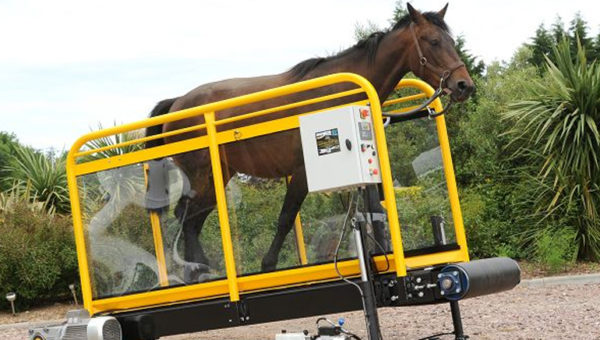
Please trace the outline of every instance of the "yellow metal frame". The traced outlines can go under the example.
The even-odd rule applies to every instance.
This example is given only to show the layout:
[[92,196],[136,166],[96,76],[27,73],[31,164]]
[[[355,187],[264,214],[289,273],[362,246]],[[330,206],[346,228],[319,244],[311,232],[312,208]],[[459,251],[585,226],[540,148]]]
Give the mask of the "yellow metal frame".
[[[436,118],[456,235],[459,250],[405,258],[402,243],[382,115],[382,107],[375,89],[366,79],[356,74],[339,73],[204,105],[86,134],[75,142],[67,157],[67,171],[84,306],[92,315],[106,311],[120,311],[225,296],[229,296],[230,301],[238,301],[242,293],[338,279],[333,264],[312,265],[272,272],[238,277],[236,270],[218,145],[297,128],[299,115],[226,130],[216,131],[218,126],[272,113],[363,93],[367,100],[347,104],[370,104],[380,166],[384,199],[382,203],[387,212],[393,252],[389,257],[389,266],[382,256],[375,258],[378,269],[394,272],[400,277],[405,276],[407,269],[468,260],[468,253],[454,176],[447,133],[443,116]],[[226,279],[179,287],[169,287],[159,290],[109,298],[93,299],[85,236],[85,227],[82,222],[77,177],[109,169],[143,162],[203,148],[208,148],[211,158],[226,271]],[[350,83],[356,85],[355,89],[225,119],[218,119],[218,111],[340,83]],[[199,125],[92,150],[81,150],[86,142],[96,139],[191,117],[204,114],[205,123]],[[80,158],[94,153],[150,140],[171,136],[204,129],[205,135],[165,145],[108,158],[85,162]],[[161,286],[167,284],[164,254],[159,258],[162,251],[158,216],[151,216]],[[414,87],[424,93],[414,96],[404,97],[388,102],[385,106],[433,95],[434,90],[425,83],[417,80],[408,80],[400,82],[399,87]],[[349,260],[338,263],[341,274],[352,277],[360,274],[357,260]],[[297,243],[303,242],[300,257],[306,259],[299,216],[296,220]],[[443,109],[438,98],[431,105],[437,112]],[[318,110],[304,114],[314,114],[324,110]]]
[[[307,255],[306,250],[300,213],[298,213],[294,221],[294,233],[299,260],[301,265],[307,265],[308,263]],[[286,186],[291,181],[291,175],[286,178]]]
[[[466,237],[460,205],[454,171],[449,140],[444,115],[435,118],[436,125],[441,152],[442,156],[442,160],[452,215],[455,228],[456,241],[461,249],[451,252],[426,255],[415,257],[417,260],[414,265],[410,266],[410,261],[406,260],[410,267],[423,267],[430,264],[431,260],[441,261],[437,263],[444,263],[444,260],[436,260],[439,254],[445,254],[442,256],[449,258],[454,255],[458,260],[448,262],[465,262],[469,261],[469,257]],[[434,94],[435,90],[423,81],[416,79],[405,79],[400,82],[395,89],[408,88],[418,89],[421,93],[387,101],[381,105],[385,108],[395,104],[408,102],[419,99],[430,97]],[[438,98],[432,102],[431,107],[437,112],[441,112],[443,108],[441,100]],[[400,113],[408,111],[416,106],[411,106],[403,109],[392,111],[385,111],[392,113]]]
[[[159,283],[162,287],[166,287],[169,285],[168,280],[168,275],[166,265],[162,235],[162,231],[160,222],[160,218],[157,212],[153,211],[150,211],[150,220],[151,224],[156,257],[157,261],[158,274],[159,278]],[[149,167],[147,163],[143,164],[145,184],[147,188],[148,185],[148,175]]]

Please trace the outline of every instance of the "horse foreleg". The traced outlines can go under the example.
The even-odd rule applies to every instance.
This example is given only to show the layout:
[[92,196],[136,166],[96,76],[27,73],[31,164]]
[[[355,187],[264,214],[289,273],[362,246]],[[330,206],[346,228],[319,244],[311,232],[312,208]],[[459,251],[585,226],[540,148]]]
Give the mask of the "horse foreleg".
[[288,186],[283,205],[279,216],[277,232],[268,251],[262,261],[262,271],[271,271],[275,270],[278,261],[278,257],[286,236],[290,231],[297,215],[300,210],[302,204],[308,193],[305,170],[303,166],[295,171]]

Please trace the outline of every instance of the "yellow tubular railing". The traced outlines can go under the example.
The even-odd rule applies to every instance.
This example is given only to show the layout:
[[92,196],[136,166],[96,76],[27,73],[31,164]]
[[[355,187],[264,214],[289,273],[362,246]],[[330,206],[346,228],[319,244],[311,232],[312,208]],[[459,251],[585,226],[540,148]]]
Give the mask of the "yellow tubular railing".
[[[153,210],[149,212],[155,251],[155,255],[157,260],[157,264],[159,280],[159,284],[163,287],[169,286],[164,249],[162,231],[159,214]],[[146,162],[143,166],[144,172],[145,186],[148,187],[148,176],[149,166]]]
[[323,102],[335,99],[346,97],[352,95],[362,93],[363,89],[359,88],[357,89],[351,90],[324,96],[280,106],[272,108],[241,115],[223,119],[217,121],[216,124],[218,125],[222,125],[243,120],[257,117],[273,113],[291,109],[309,105]]
[[209,141],[209,149],[213,175],[214,185],[216,196],[217,208],[222,238],[223,251],[225,259],[225,263],[230,299],[232,301],[239,301],[239,290],[237,282],[237,278],[231,233],[227,208],[226,197],[223,176],[219,151],[219,145],[217,141],[216,134],[215,117],[214,112],[209,112],[204,115],[206,122]]
[[79,152],[74,157],[80,157],[105,151],[123,147],[138,144],[140,144],[144,142],[158,139],[173,136],[190,132],[200,130],[205,128],[205,124],[203,124],[175,130],[145,137],[105,146],[100,148]]
[[[277,287],[298,285],[303,283],[337,279],[337,274],[330,264],[298,268],[241,277],[237,276],[219,149],[219,145],[282,131],[299,128],[298,115],[245,126],[239,122],[247,119],[363,93],[367,99],[351,104],[370,104],[380,166],[384,199],[383,204],[388,217],[393,254],[388,257],[391,262],[388,267],[383,256],[375,259],[378,269],[385,270],[386,266],[398,276],[405,276],[407,266],[418,267],[466,259],[466,243],[450,155],[443,117],[436,117],[442,153],[458,243],[461,247],[460,252],[449,252],[413,257],[405,259],[403,249],[390,164],[384,130],[382,113],[378,95],[372,85],[364,78],[355,74],[339,73],[204,105],[86,134],[75,142],[67,157],[67,171],[80,273],[84,306],[92,314],[103,311],[146,307],[212,297],[228,294],[231,301],[239,301],[240,293]],[[93,300],[84,227],[81,214],[77,181],[77,176],[181,153],[208,148],[210,155],[225,264],[226,279],[186,286]],[[188,118],[202,114],[206,123],[114,145],[110,148],[140,143],[159,138],[170,137],[202,129],[206,129],[206,135],[99,160],[77,160],[84,156],[110,149],[102,148],[80,151],[86,142],[96,139]],[[358,88],[224,119],[219,119],[217,112],[249,104],[340,83],[352,83]],[[387,106],[432,95],[433,89],[424,83],[416,80],[401,81],[400,86],[417,88],[424,93],[394,100],[385,104]],[[299,216],[295,222],[297,242],[302,265],[307,261]],[[354,276],[360,274],[356,260],[340,262],[340,268],[345,276]],[[229,123],[238,123],[239,127],[231,129],[216,128]],[[440,99],[431,104],[436,111],[442,110]],[[161,275],[161,285],[166,282],[166,269]],[[323,109],[302,114],[315,114]]]
[[[408,102],[420,99],[422,99],[426,98],[426,94],[424,93],[418,93],[420,94],[411,95],[402,97],[395,99],[388,100],[382,104],[382,107],[385,107],[400,103]],[[401,87],[397,87],[397,89],[399,88]]]
[[[407,258],[407,264],[412,267],[421,267],[429,265],[433,262],[437,263],[452,262],[469,261],[467,242],[460,205],[449,141],[444,115],[435,118],[436,125],[441,152],[442,156],[442,160],[447,187],[453,221],[455,230],[456,240],[460,250]],[[432,96],[435,91],[427,84],[420,80],[414,79],[405,79],[400,82],[395,89],[408,88],[414,88],[422,91],[422,94],[404,97],[415,99],[423,98]],[[432,102],[431,107],[437,112],[441,112],[443,108],[441,100],[438,98]],[[412,106],[396,110],[386,112],[395,114],[409,111],[418,106]],[[382,106],[388,106],[405,101],[390,100],[385,102]],[[442,261],[445,258],[453,261]]]
[[[298,213],[294,221],[294,232],[299,260],[301,265],[305,265],[308,264],[307,256],[302,224],[301,220],[300,213]],[[291,180],[291,176],[287,176],[285,180],[287,186]]]

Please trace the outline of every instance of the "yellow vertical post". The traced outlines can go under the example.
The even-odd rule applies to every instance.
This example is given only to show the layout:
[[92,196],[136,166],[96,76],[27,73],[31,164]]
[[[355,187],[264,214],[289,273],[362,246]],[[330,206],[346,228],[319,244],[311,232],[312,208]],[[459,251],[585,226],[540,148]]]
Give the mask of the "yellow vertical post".
[[[301,265],[305,265],[308,263],[307,259],[305,243],[303,233],[303,229],[301,220],[299,212],[294,221],[294,229],[297,248],[298,253]],[[291,180],[291,175],[285,178],[288,185]]]
[[67,163],[66,167],[67,173],[67,178],[71,205],[71,209],[73,221],[74,235],[77,251],[82,296],[84,308],[93,315],[92,306],[92,295],[90,277],[87,254],[87,249],[85,245],[85,237],[83,229],[83,225],[80,204],[77,181],[74,171],[75,167],[75,161],[71,151],[67,158]]
[[159,282],[162,287],[166,287],[169,286],[168,275],[166,267],[166,262],[163,243],[161,227],[160,220],[158,213],[151,211],[150,214],[150,219],[152,228],[155,251],[157,262],[159,278]]
[[[469,261],[469,257],[465,232],[459,200],[458,193],[453,166],[449,141],[444,116],[439,116],[435,118],[442,157],[443,167],[447,185],[449,199],[451,207],[451,211],[455,228],[456,240],[461,249],[462,261]],[[440,102],[438,98],[434,103],[434,108],[438,111],[443,110]]]
[[376,93],[369,93],[368,89],[374,92],[373,87],[365,88],[371,104],[371,112],[373,120],[374,130],[381,173],[382,184],[385,202],[384,206],[386,210],[388,218],[389,228],[392,243],[395,267],[396,272],[398,277],[406,276],[406,266],[404,258],[404,253],[397,210],[389,157],[385,136],[381,106],[378,97]]
[[226,271],[231,302],[239,301],[239,290],[237,280],[237,276],[229,221],[223,177],[219,152],[219,145],[217,141],[217,133],[215,125],[215,116],[214,112],[209,112],[204,115],[206,124],[206,128],[209,144],[209,149],[212,168],[217,207],[221,233]]
[[306,250],[303,233],[302,222],[301,224],[300,214],[297,214],[297,215],[294,222],[294,229],[295,233],[298,252],[301,264],[304,265],[308,264]]
[[[167,269],[166,268],[166,261],[164,251],[163,241],[160,220],[158,213],[154,211],[150,211],[150,220],[152,229],[155,252],[157,263],[159,279],[159,282],[162,287],[166,287],[169,286]],[[148,187],[148,175],[149,167],[148,163],[144,163],[143,165],[145,182],[146,188]]]

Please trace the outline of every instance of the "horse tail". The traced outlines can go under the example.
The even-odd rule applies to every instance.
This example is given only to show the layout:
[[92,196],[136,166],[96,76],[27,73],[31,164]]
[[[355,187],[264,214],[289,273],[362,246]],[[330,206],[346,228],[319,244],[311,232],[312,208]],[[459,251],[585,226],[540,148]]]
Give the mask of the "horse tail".
[[[176,98],[166,99],[159,102],[150,113],[150,117],[154,117],[168,113],[170,109],[173,104],[178,98],[177,96]],[[162,133],[163,124],[147,127],[145,134],[146,137]],[[165,144],[162,138],[158,139],[150,140],[145,143],[145,148],[149,148]]]

